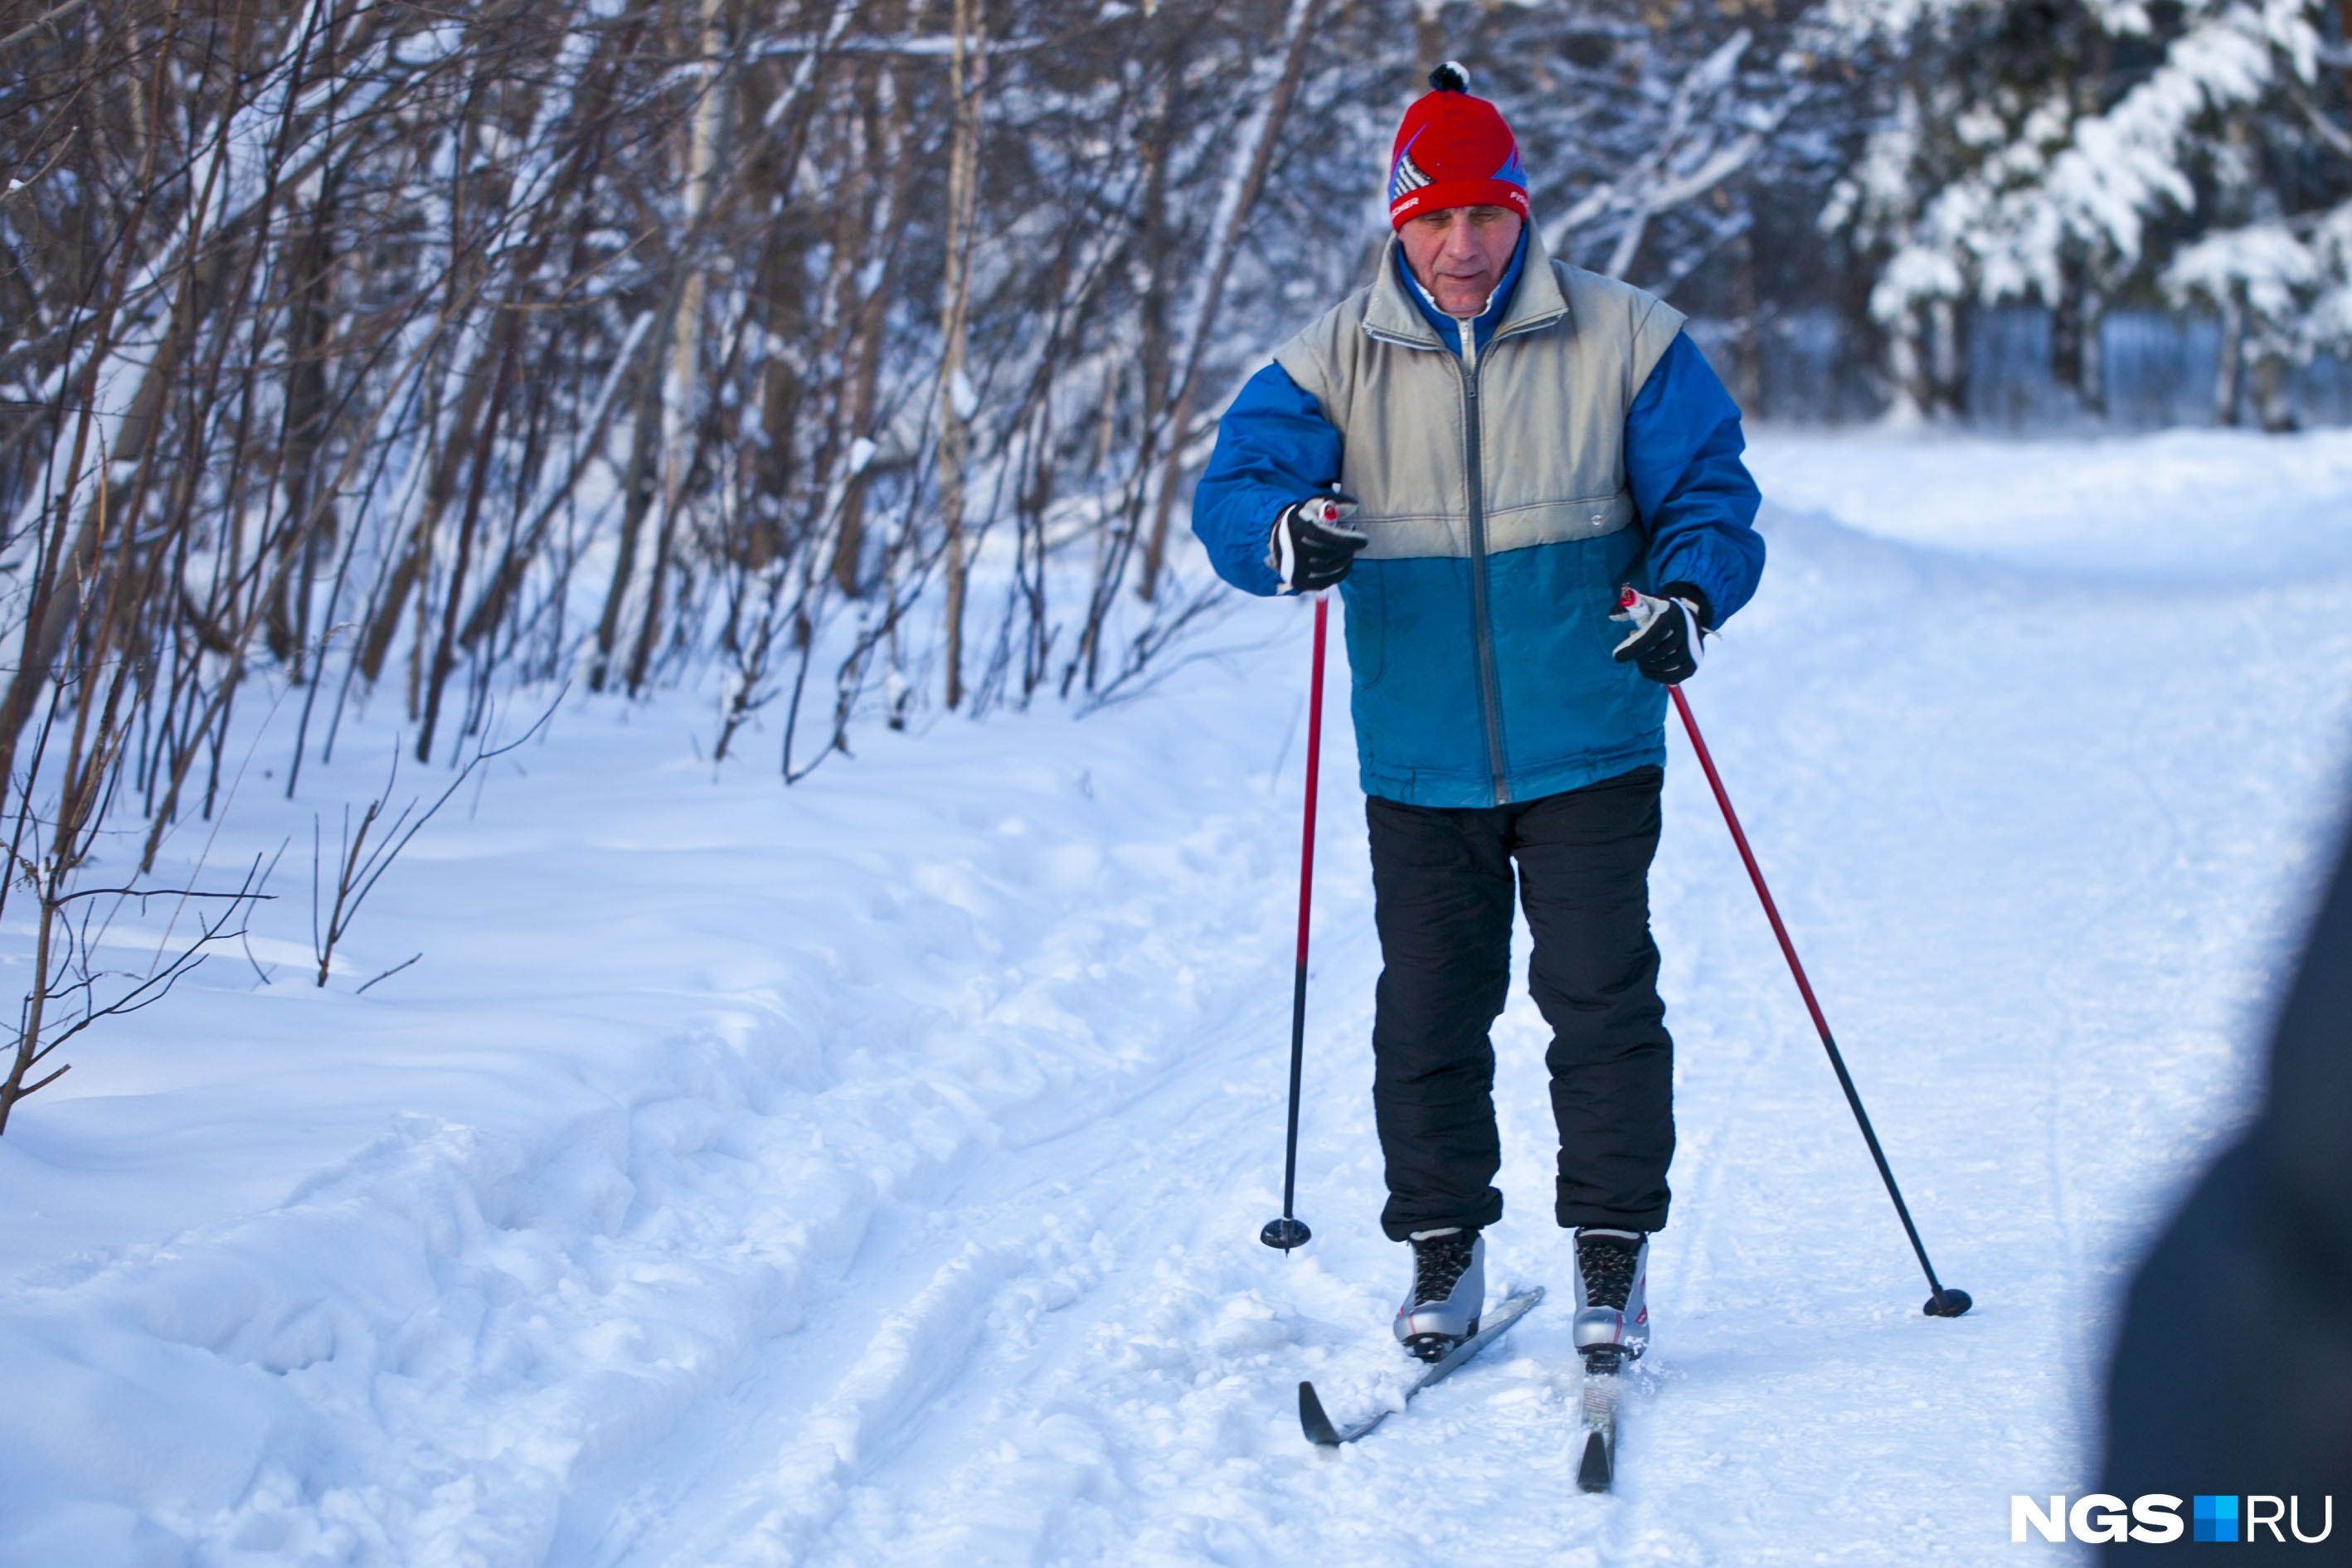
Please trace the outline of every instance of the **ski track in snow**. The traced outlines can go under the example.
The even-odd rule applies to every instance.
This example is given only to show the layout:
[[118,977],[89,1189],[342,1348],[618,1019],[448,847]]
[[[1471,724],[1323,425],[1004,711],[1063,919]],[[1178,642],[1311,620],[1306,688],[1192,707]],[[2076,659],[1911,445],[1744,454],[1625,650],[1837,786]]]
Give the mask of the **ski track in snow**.
[[[1387,1335],[1402,1252],[1379,1238],[1368,1038],[1376,954],[1341,672],[1332,678],[1299,1193],[1316,1241],[1286,1260],[1255,1240],[1278,1206],[1307,620],[1299,606],[1248,605],[1163,693],[1078,724],[1054,713],[873,737],[787,792],[755,749],[716,779],[690,752],[688,705],[577,710],[418,840],[363,915],[330,988],[308,984],[299,878],[257,922],[254,971],[225,957],[160,1008],[84,1038],[70,1077],[25,1105],[0,1147],[1,1564],[593,1565],[1957,1563],[2063,1555],[2008,1542],[2008,1496],[2084,1490],[2113,1300],[2165,1207],[2250,1110],[2263,1026],[2337,821],[2352,661],[2352,437],[2213,434],[2032,444],[1764,434],[1755,450],[1773,555],[1763,592],[1717,644],[1691,697],[1938,1266],[1979,1307],[1939,1322],[1696,770],[1676,734],[1654,901],[1678,1055],[1676,1207],[1651,1265],[1656,1345],[1629,1390],[1618,1493],[1577,1492],[1567,1239],[1551,1227],[1541,1022],[1519,993],[1496,1029],[1509,1217],[1490,1236],[1490,1290],[1543,1282],[1554,1295],[1482,1359],[1358,1447],[1325,1454],[1297,1434],[1294,1385],[1310,1376],[1341,1420],[1397,1398],[1411,1372]],[[372,790],[392,736],[374,727],[286,807],[253,786],[215,859],[300,832],[310,805]],[[421,947],[425,962],[360,998],[352,988]]]

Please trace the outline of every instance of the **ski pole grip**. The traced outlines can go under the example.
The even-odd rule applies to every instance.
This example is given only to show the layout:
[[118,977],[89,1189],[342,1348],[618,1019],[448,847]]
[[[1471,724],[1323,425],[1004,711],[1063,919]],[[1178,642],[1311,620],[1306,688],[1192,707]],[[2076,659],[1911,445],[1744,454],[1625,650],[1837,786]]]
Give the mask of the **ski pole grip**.
[[1650,600],[1629,583],[1621,585],[1619,595],[1619,613],[1611,619],[1632,622],[1637,634],[1647,632],[1657,617],[1660,601]]

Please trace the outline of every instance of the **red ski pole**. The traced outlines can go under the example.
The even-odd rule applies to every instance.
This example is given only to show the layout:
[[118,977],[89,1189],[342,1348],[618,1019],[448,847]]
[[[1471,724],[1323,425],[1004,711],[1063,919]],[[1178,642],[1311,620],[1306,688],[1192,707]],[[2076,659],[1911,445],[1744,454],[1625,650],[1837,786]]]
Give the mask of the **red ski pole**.
[[1725,789],[1687,702],[1678,685],[1668,689],[1799,990],[1933,1293],[1922,1309],[1930,1316],[1957,1317],[1969,1310],[1973,1299],[1964,1291],[1942,1286],[1934,1270],[1871,1123]]
[[1318,795],[1320,734],[1328,597],[1318,594],[1315,606],[1298,905],[1298,915],[1289,1078],[1289,1099],[1282,1216],[1264,1226],[1259,1239],[1265,1244],[1286,1252],[1310,1240],[1309,1227],[1294,1218],[1295,1183],[1302,1075],[1311,895]]

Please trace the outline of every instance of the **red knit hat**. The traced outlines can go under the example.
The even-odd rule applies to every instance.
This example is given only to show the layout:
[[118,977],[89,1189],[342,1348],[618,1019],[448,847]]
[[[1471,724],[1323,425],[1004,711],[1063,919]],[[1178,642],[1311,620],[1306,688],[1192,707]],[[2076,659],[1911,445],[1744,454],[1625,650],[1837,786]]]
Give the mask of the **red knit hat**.
[[1469,96],[1467,73],[1457,62],[1446,61],[1430,73],[1431,90],[1406,110],[1392,149],[1389,194],[1392,228],[1423,213],[1481,204],[1508,207],[1527,218],[1529,209],[1525,176],[1513,131],[1491,102]]

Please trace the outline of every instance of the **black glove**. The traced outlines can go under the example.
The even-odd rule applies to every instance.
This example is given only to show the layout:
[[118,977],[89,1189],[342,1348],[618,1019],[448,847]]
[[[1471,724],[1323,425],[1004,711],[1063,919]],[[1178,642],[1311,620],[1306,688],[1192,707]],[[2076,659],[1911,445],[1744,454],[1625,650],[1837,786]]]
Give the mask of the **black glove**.
[[1269,542],[1268,561],[1289,592],[1312,592],[1335,586],[1349,573],[1356,555],[1370,542],[1367,536],[1346,521],[1357,504],[1352,497],[1340,495],[1311,497],[1285,510],[1276,521]]
[[1628,585],[1621,589],[1620,608],[1610,619],[1632,623],[1633,630],[1612,651],[1616,662],[1633,662],[1645,677],[1668,685],[1677,685],[1697,672],[1704,655],[1704,637],[1709,620],[1709,607],[1704,592],[1687,582],[1677,582],[1662,586],[1659,598],[1643,594]]

